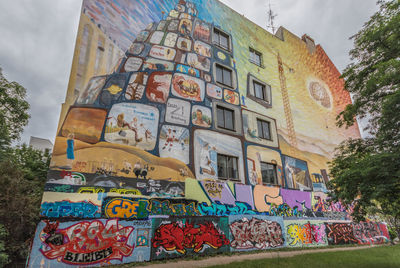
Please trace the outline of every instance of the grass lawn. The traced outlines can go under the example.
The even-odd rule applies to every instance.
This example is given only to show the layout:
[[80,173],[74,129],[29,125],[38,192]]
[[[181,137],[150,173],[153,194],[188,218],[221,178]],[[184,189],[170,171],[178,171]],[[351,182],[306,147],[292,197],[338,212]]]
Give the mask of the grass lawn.
[[259,260],[248,260],[241,262],[236,262],[224,265],[211,266],[214,268],[255,268],[261,267],[265,268],[269,267],[296,268],[300,268],[304,267],[306,268],[321,267],[325,268],[332,267],[355,267],[370,268],[383,267],[387,268],[394,267],[400,267],[400,245],[394,246],[381,246],[368,249],[334,252],[316,253],[312,253],[286,258],[265,259]]

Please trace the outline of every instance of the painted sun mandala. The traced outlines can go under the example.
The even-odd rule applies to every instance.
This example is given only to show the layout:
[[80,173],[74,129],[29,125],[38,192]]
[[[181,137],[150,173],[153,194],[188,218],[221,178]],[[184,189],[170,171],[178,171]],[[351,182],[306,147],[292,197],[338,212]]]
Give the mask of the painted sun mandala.
[[311,96],[316,102],[325,108],[330,109],[332,105],[331,102],[331,98],[327,88],[321,83],[317,81],[311,81],[308,86],[308,89]]

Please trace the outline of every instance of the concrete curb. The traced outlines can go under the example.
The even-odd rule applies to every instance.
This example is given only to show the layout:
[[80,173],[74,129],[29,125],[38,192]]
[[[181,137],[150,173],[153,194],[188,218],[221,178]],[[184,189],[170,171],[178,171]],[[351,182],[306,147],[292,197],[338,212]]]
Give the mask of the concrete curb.
[[168,268],[172,267],[177,268],[182,268],[205,267],[215,265],[219,265],[228,264],[234,262],[238,262],[248,260],[252,260],[274,258],[284,258],[291,257],[304,254],[313,253],[325,252],[346,251],[366,249],[374,247],[375,246],[361,246],[359,247],[347,247],[339,248],[317,249],[313,249],[297,251],[284,251],[266,252],[251,254],[245,254],[229,256],[219,256],[198,260],[184,260],[176,262],[170,262],[158,264],[151,264],[144,266],[135,266],[135,268]]

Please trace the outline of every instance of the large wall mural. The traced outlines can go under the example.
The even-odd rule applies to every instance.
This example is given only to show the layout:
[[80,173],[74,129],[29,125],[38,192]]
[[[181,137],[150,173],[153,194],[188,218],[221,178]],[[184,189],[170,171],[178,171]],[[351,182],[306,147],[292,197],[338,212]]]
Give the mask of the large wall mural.
[[327,164],[336,145],[346,138],[360,136],[357,127],[338,129],[335,124],[336,117],[351,100],[338,71],[320,46],[307,36],[299,38],[282,27],[274,35],[251,22],[216,0],[170,1],[84,0],[67,96],[62,107],[51,163],[40,212],[42,221],[38,226],[27,267],[101,265],[145,261],[219,252],[260,250],[284,247],[324,246],[330,244],[375,244],[389,241],[385,223],[352,223],[352,207],[329,201],[326,185],[330,178]]

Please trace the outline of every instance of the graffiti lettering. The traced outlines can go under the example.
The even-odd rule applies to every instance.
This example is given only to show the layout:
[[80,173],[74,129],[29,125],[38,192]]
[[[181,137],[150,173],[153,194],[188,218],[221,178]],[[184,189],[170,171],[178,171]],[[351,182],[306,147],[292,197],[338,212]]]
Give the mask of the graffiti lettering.
[[335,223],[331,224],[325,223],[326,228],[326,232],[329,245],[346,244],[354,244],[358,243],[358,241],[354,235],[353,231],[353,227],[351,224],[343,223]]
[[309,222],[305,224],[294,223],[287,225],[287,242],[289,246],[315,245],[321,245],[326,244],[325,230],[325,226],[323,223],[319,224],[312,224]]
[[181,254],[185,254],[187,249],[193,249],[197,253],[203,250],[206,245],[215,249],[217,249],[225,245],[229,245],[229,241],[223,233],[222,231],[218,230],[213,222],[197,223],[198,227],[194,227],[194,225],[187,222],[184,226],[182,222],[177,222],[175,223],[161,224],[154,233],[154,237],[152,241],[152,246],[155,248],[162,247],[167,251],[176,251]]
[[279,205],[273,204],[271,204],[271,209],[270,207],[269,215],[273,216],[292,217],[303,217],[304,214],[303,211],[299,211],[297,206],[296,206],[293,208],[291,208],[288,204],[284,203]]
[[[42,231],[41,239],[47,246],[40,249],[41,253],[48,259],[58,259],[67,264],[92,264],[107,260],[113,259],[122,261],[123,257],[130,256],[134,249],[134,245],[128,245],[129,238],[134,228],[131,226],[125,227],[119,224],[117,219],[112,220],[108,220],[105,225],[99,220],[80,222],[64,229],[58,229],[58,223],[54,224],[47,222],[46,226]],[[51,239],[54,237],[59,237],[56,239]]]
[[241,219],[243,220],[236,221],[230,224],[230,229],[233,236],[233,240],[231,242],[231,247],[238,249],[264,249],[278,247],[283,245],[284,241],[282,233],[282,229],[279,223],[274,221],[264,220],[253,218],[250,221],[246,218]]
[[320,216],[329,219],[336,219],[345,220],[349,218],[349,215],[345,212],[338,212],[332,211],[328,211],[326,212],[315,212],[317,216],[319,213],[323,214]]
[[57,192],[74,192],[74,191],[71,185],[58,185],[54,187],[54,191]]
[[193,216],[200,215],[197,210],[197,202],[188,200],[167,200],[151,199],[150,202],[150,211],[151,215],[164,215],[187,216]]
[[105,189],[100,187],[80,187],[77,192],[80,193],[104,193],[105,191]]
[[363,222],[357,224],[353,223],[354,235],[358,241],[359,244],[382,244],[388,242],[388,237],[382,235],[381,231],[378,224],[373,222]]
[[121,194],[128,194],[137,195],[141,195],[141,192],[137,189],[121,189],[114,188],[110,189],[110,192]]
[[197,202],[192,200],[174,199],[145,199],[113,197],[106,197],[103,202],[103,213],[106,217],[111,218],[138,219],[146,219],[150,215],[159,215],[182,216],[194,216],[201,215],[197,209]]
[[340,201],[336,202],[332,202],[319,196],[314,196],[314,204],[312,208],[313,211],[318,212],[349,212],[350,215],[352,211],[352,210],[354,206],[353,204],[346,207]]
[[109,248],[94,252],[88,253],[76,253],[67,251],[65,254],[64,258],[65,262],[73,264],[90,263],[95,263],[106,259],[110,256],[111,256],[113,252],[112,247],[109,247]]
[[40,215],[44,217],[53,218],[63,217],[84,218],[97,218],[101,216],[100,210],[99,206],[96,205],[90,202],[78,202],[63,201],[59,202],[45,202],[41,204],[41,211]]
[[73,167],[75,171],[76,170],[81,172],[86,170],[87,163],[86,162],[78,161],[76,162],[75,162]]
[[105,198],[103,202],[103,212],[106,218],[112,218],[136,219],[147,219],[149,214],[148,208],[148,200],[139,199],[123,198]]
[[213,181],[206,181],[208,182],[204,182],[203,186],[204,184],[205,189],[210,196],[210,197],[215,198],[221,198],[222,188],[223,190],[223,185],[219,183],[217,183]]
[[225,216],[234,215],[245,215],[258,214],[257,212],[253,211],[249,205],[245,203],[236,201],[235,204],[237,205],[229,205],[217,203],[213,203],[210,205],[204,202],[198,205],[198,211],[199,211],[201,215]]

